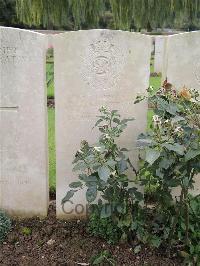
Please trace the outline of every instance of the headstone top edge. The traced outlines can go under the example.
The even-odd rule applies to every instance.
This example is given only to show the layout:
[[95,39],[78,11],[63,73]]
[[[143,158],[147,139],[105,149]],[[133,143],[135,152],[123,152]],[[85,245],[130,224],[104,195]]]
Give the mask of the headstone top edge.
[[55,34],[50,34],[53,38],[54,39],[62,38],[68,35],[78,35],[88,33],[102,33],[100,32],[109,33],[124,34],[131,36],[137,36],[146,40],[148,39],[151,40],[152,38],[152,36],[144,34],[137,32],[133,32],[120,30],[102,29],[90,29],[88,30],[83,30],[73,31],[69,31],[61,33]]
[[0,26],[0,33],[1,33],[2,28],[3,30],[14,31],[22,32],[31,34],[39,36],[46,37],[46,34],[41,33],[31,30],[23,29],[12,27],[8,27]]
[[200,35],[200,30],[198,31],[185,32],[179,33],[172,35],[166,36],[169,38],[167,39],[172,39],[183,38],[191,36],[196,36]]

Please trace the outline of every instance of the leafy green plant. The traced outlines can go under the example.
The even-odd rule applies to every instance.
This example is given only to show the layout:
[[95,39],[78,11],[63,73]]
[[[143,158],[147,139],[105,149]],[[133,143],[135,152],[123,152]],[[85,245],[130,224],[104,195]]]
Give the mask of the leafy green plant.
[[29,236],[29,234],[30,236],[32,232],[31,228],[25,227],[23,227],[21,231],[23,235]]
[[112,266],[116,265],[116,264],[113,258],[112,258],[110,253],[106,250],[105,250],[101,252],[95,256],[92,256],[90,260],[92,265],[112,265]]
[[[200,217],[200,195],[193,197],[190,194],[188,198],[189,210],[189,214],[188,212],[189,220],[188,229],[189,241],[188,245],[184,246],[180,246],[179,250],[180,249],[179,253],[184,257],[186,262],[195,265],[200,265],[200,223],[199,225]],[[176,239],[179,244],[184,242],[186,228],[185,223],[185,217],[184,212],[181,212],[178,218],[178,220],[176,232]]]
[[[143,199],[143,194],[139,192],[135,186],[137,172],[128,157],[126,148],[122,148],[117,145],[116,141],[120,136],[127,126],[128,122],[134,119],[122,119],[116,110],[110,111],[103,107],[100,110],[101,115],[99,116],[95,126],[98,127],[101,134],[98,142],[94,145],[89,145],[87,141],[82,141],[80,150],[76,154],[73,164],[74,164],[74,171],[79,171],[79,181],[69,184],[70,188],[62,202],[62,204],[71,199],[77,191],[86,187],[86,198],[91,210],[91,220],[90,227],[94,233],[97,233],[97,222],[100,218],[101,220],[98,234],[103,235],[101,231],[102,227],[106,226],[103,231],[106,232],[106,236],[110,236],[111,228],[114,228],[117,233],[116,240],[119,236],[125,240],[132,230],[131,226],[133,222],[133,212],[136,205],[137,207]],[[111,243],[114,240],[112,235]]]
[[11,221],[4,212],[0,210],[0,245],[3,242],[6,236],[10,230],[11,228]]
[[[199,197],[191,197],[189,193],[194,187],[194,178],[200,171],[200,110],[199,93],[194,90],[189,90],[185,87],[179,91],[173,89],[172,85],[165,81],[162,88],[157,92],[149,92],[149,97],[137,96],[136,103],[147,98],[154,110],[153,123],[148,132],[139,136],[138,141],[139,149],[145,150],[145,158],[141,163],[141,169],[137,172],[128,158],[128,150],[117,146],[117,140],[131,119],[122,119],[117,111],[109,111],[105,108],[100,109],[101,114],[95,126],[99,128],[101,134],[98,142],[94,145],[89,145],[87,141],[82,141],[80,150],[76,154],[74,161],[74,171],[78,171],[79,180],[70,184],[70,188],[61,204],[69,201],[78,190],[86,188],[86,197],[91,211],[89,219],[89,230],[94,234],[106,238],[111,244],[122,240],[129,240],[134,246],[134,253],[140,252],[143,243],[156,248],[163,246],[168,251],[176,249],[180,254],[184,255],[186,263],[200,264],[199,253],[199,218],[200,202]],[[149,206],[147,201],[143,206],[144,198],[134,185],[137,179],[139,184],[155,188],[156,195],[154,204]],[[175,188],[180,194],[175,194]]]
[[[138,139],[140,143],[140,148],[145,149],[146,155],[143,165],[140,171],[140,176],[144,185],[152,185],[152,181],[157,184],[156,195],[157,201],[154,216],[151,223],[154,234],[160,244],[164,242],[173,245],[178,241],[177,236],[177,231],[180,226],[180,216],[181,218],[181,226],[185,228],[181,235],[181,240],[185,247],[189,247],[191,243],[190,226],[191,226],[190,203],[189,191],[194,188],[194,178],[200,171],[200,108],[199,93],[194,90],[190,90],[185,87],[178,91],[174,89],[172,85],[165,81],[162,88],[156,93],[149,92],[148,100],[154,108],[153,125],[147,134],[141,134]],[[137,96],[136,103],[141,101],[147,97]],[[179,195],[174,195],[175,188],[180,191]],[[199,249],[198,244],[194,249]],[[159,230],[162,227],[163,233]]]
[[90,213],[90,217],[88,225],[88,231],[94,235],[106,239],[110,244],[114,244],[120,241],[121,238],[123,234],[123,231],[118,226],[115,222],[114,224],[113,221],[111,217],[104,218],[100,218],[101,214],[100,215],[101,209],[101,207],[96,206],[96,209],[94,206],[92,212]]

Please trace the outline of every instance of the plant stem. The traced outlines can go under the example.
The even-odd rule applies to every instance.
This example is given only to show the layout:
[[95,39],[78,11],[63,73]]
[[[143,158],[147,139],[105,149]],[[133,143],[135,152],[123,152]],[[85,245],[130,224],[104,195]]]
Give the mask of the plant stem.
[[188,245],[189,243],[189,214],[188,199],[188,189],[184,189],[184,198],[185,214],[185,224],[186,228],[185,239],[185,244]]
[[176,227],[178,220],[179,215],[181,211],[183,201],[184,193],[183,189],[182,187],[180,198],[180,202],[179,200],[180,205],[179,208],[176,208],[176,214],[173,222],[171,231],[169,235],[169,240],[171,246],[172,237],[173,238]]

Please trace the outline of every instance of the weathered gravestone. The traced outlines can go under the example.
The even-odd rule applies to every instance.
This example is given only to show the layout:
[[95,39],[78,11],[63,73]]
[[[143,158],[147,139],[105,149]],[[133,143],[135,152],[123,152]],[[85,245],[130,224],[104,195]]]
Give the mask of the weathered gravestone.
[[2,27],[0,27],[0,208],[4,209],[12,215],[25,216],[31,216],[38,215],[43,216],[47,215],[48,199],[47,138],[46,91],[45,79],[46,75],[45,71],[46,43],[46,39],[44,35],[24,30]]
[[154,71],[157,73],[162,73],[163,69],[164,50],[164,48],[165,42],[167,37],[161,36],[156,36],[155,39],[155,48],[154,65]]
[[[195,32],[187,33],[176,34],[178,35],[169,36],[166,42],[165,53],[164,73],[163,80],[167,76],[168,81],[176,87],[176,89],[180,89],[184,86],[190,88],[194,88],[200,91],[200,35],[200,31]],[[192,192],[192,194],[196,195],[200,194],[200,174],[195,179],[196,181],[194,187],[196,188]],[[173,195],[180,195],[180,191],[176,190]]]
[[167,38],[165,50],[164,76],[163,78],[167,77],[168,79],[177,89],[183,87],[184,85],[190,88],[195,88],[200,90],[200,44],[199,46],[200,38],[200,30],[195,32],[177,34],[172,36],[168,36]]
[[77,179],[77,174],[72,172],[72,163],[75,153],[80,147],[80,143],[83,139],[87,140],[91,143],[95,143],[99,134],[97,130],[92,130],[96,120],[96,116],[99,115],[98,109],[103,105],[107,106],[111,109],[117,109],[123,117],[135,117],[136,121],[132,122],[122,137],[120,144],[121,147],[126,147],[130,149],[130,157],[136,166],[137,161],[136,140],[139,133],[144,132],[146,128],[147,103],[135,105],[133,103],[137,94],[144,93],[148,86],[149,82],[149,70],[151,50],[151,37],[139,34],[126,32],[105,30],[92,30],[60,34],[54,37],[55,75],[56,126],[57,188],[57,216],[61,218],[70,218],[77,216],[85,215],[85,192],[81,191],[74,196],[73,200],[73,204],[68,202],[62,210],[61,201],[65,195],[69,184]]

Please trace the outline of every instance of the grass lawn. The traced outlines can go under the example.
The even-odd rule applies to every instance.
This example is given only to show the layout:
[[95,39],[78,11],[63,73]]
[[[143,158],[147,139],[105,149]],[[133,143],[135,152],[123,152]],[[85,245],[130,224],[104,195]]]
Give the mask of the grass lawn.
[[[150,86],[153,86],[155,89],[156,90],[160,88],[161,82],[161,75],[160,75],[156,77],[150,77]],[[154,73],[154,60],[153,58],[151,59],[150,72],[153,73]]]
[[[161,84],[161,75],[154,77],[150,77],[150,81],[149,79],[150,86],[152,86],[155,90],[156,91],[160,88]],[[147,128],[149,129],[152,122],[153,112],[152,110],[148,110],[147,119]],[[153,73],[154,71],[154,60],[153,58],[151,59],[150,72]]]
[[47,94],[48,98],[53,98],[54,96],[54,85],[53,80],[54,70],[54,66],[53,62],[51,62],[49,61],[46,65],[46,72],[47,88]]
[[[54,109],[52,109],[48,108],[48,122],[49,128],[48,132],[49,152],[49,181],[50,189],[51,191],[55,191],[56,181],[56,166],[55,145],[55,113]],[[47,66],[47,70],[48,96],[50,98],[54,97],[54,89],[53,82],[50,82],[50,78],[53,74],[53,64],[48,62]],[[150,85],[157,89],[160,87],[161,82],[161,78],[160,76],[158,77],[150,77]],[[149,129],[152,120],[153,112],[154,111],[150,110],[149,109],[147,119],[148,123],[148,127]],[[153,61],[152,59],[151,72],[155,71],[153,69]]]
[[55,190],[56,182],[56,164],[55,147],[55,110],[53,109],[48,108],[48,126],[49,126],[48,130],[48,134],[49,152],[49,182],[50,190],[53,191]]

